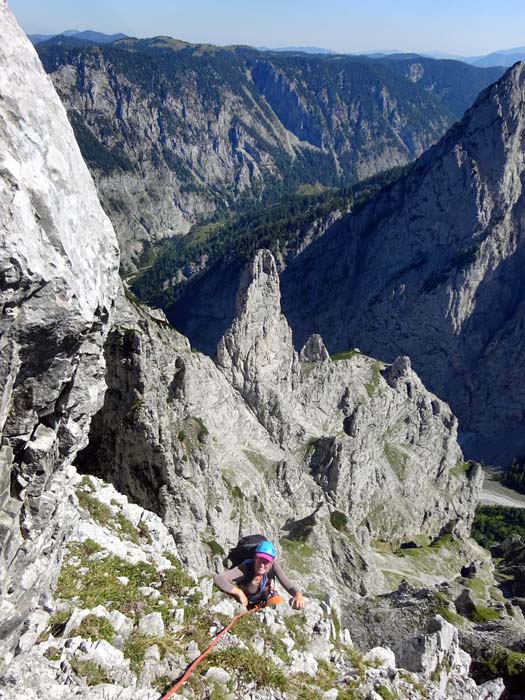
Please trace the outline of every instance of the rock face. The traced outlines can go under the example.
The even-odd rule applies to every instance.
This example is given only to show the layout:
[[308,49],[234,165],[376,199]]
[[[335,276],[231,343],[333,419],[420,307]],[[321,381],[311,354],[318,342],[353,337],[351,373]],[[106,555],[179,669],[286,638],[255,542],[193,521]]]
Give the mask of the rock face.
[[[171,235],[186,233],[193,223],[214,213],[226,214],[249,198],[275,197],[278,192],[293,192],[301,182],[333,186],[411,161],[438,139],[464,108],[456,112],[428,92],[428,86],[413,83],[388,64],[355,57],[330,58],[268,54],[245,48],[225,49],[188,45],[164,36],[146,40],[126,39],[110,46],[69,46],[66,39],[37,48],[68,111],[83,153],[94,174],[102,201],[117,230],[126,266],[136,262],[143,247]],[[464,88],[450,76],[444,80],[439,74],[454,75],[456,65],[450,62],[434,73],[428,68],[437,95],[439,85],[464,106]],[[496,74],[469,67],[471,84],[487,85]]]
[[[409,538],[411,533],[423,533],[432,539],[444,528],[448,513],[450,531],[470,526],[462,505],[466,473],[475,499],[481,476],[476,466],[463,471],[460,453],[455,445],[456,421],[447,406],[428,393],[412,370],[408,358],[399,358],[389,367],[355,352],[334,362],[330,361],[320,336],[310,337],[301,353],[301,358],[310,357],[303,363],[293,348],[290,329],[280,309],[279,281],[274,259],[267,251],[261,251],[242,277],[237,304],[237,318],[218,346],[217,363],[273,438],[291,451],[307,441],[309,453],[306,463],[309,471],[336,508],[341,508],[355,525],[365,522],[373,536],[390,540]],[[423,498],[420,511],[417,502],[428,488],[439,502],[439,527]],[[428,451],[433,452],[433,445],[442,454],[438,461],[428,460]],[[456,472],[461,474],[458,498],[454,497]]]
[[108,391],[103,409],[92,422],[90,443],[79,459],[80,469],[106,477],[140,504],[160,514],[175,536],[181,557],[201,574],[222,564],[213,555],[232,547],[240,535],[261,530],[278,542],[285,563],[300,576],[305,586],[329,586],[335,596],[357,590],[375,592],[388,589],[388,583],[368,560],[370,538],[395,542],[430,541],[447,532],[460,537],[468,532],[482,476],[479,467],[464,465],[455,439],[456,421],[447,406],[426,391],[405,357],[388,366],[358,353],[333,361],[325,354],[320,337],[309,341],[300,358],[293,348],[290,329],[280,309],[279,280],[273,256],[262,250],[244,272],[238,296],[236,320],[219,344],[216,364],[208,357],[191,351],[188,342],[163,321],[122,298],[106,350]]
[[0,665],[9,659],[21,623],[42,592],[48,591],[56,570],[64,526],[60,470],[86,442],[89,420],[101,405],[104,389],[104,364],[102,349],[109,326],[117,285],[118,252],[112,226],[99,204],[93,182],[82,159],[65,112],[32,47],[15,22],[3,0],[0,4],[2,39],[0,43],[0,289],[0,434]]
[[525,452],[525,385],[519,365],[524,338],[525,291],[522,272],[524,262],[523,195],[525,112],[525,67],[517,63],[500,81],[483,92],[461,122],[454,126],[442,141],[423,155],[402,179],[378,195],[361,212],[349,216],[290,264],[283,276],[283,305],[299,345],[313,332],[319,332],[332,352],[356,345],[370,353],[390,361],[400,354],[408,354],[425,382],[450,403],[461,423],[467,455],[488,460],[506,461]]

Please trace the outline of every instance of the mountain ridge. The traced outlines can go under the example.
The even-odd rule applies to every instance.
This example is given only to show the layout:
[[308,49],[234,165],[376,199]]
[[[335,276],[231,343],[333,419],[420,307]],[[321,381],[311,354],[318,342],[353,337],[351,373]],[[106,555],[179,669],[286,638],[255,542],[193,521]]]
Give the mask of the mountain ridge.
[[[124,264],[135,265],[144,246],[169,236],[186,233],[194,222],[224,216],[253,202],[271,202],[278,193],[293,191],[305,183],[336,187],[414,158],[437,139],[470,99],[473,84],[479,80],[483,86],[493,77],[490,69],[471,69],[461,64],[445,67],[445,72],[470,71],[469,78],[446,82],[431,66],[430,59],[415,72],[422,81],[407,78],[405,67],[398,70],[368,58],[267,54],[244,47],[191,46],[163,36],[148,40],[126,39],[108,46],[86,47],[43,45],[39,52],[69,112],[76,135],[119,236]],[[441,83],[445,88],[436,95],[426,88]]]
[[[225,649],[217,649],[203,678],[197,671],[183,692],[193,699],[226,695],[288,700],[317,696],[426,698],[447,693],[451,700],[498,700],[504,688],[501,678],[478,684],[470,674],[471,657],[459,647],[458,623],[481,645],[494,643],[503,655],[525,622],[515,599],[504,602],[495,584],[490,557],[468,537],[483,476],[479,465],[464,462],[456,438],[457,422],[449,407],[426,389],[405,356],[388,365],[358,352],[330,359],[320,336],[310,336],[299,354],[293,348],[290,328],[281,311],[277,264],[268,250],[259,252],[244,271],[237,299],[237,313],[218,350],[216,362],[192,350],[188,340],[170,327],[162,313],[142,307],[127,296],[118,278],[118,252],[114,231],[102,209],[63,108],[30,44],[0,0],[0,131],[1,223],[0,472],[0,693],[8,700],[27,697],[152,700],[172,684],[237,610],[229,599],[213,600],[210,574],[223,568],[222,555],[243,531],[263,530],[274,540],[285,569],[297,575],[308,599],[306,611],[258,611],[257,625],[238,624]],[[392,649],[374,648],[367,655],[353,649],[347,620],[363,640],[390,640]],[[131,499],[90,475],[101,471]],[[496,631],[484,622],[497,620]]]
[[[373,195],[365,206],[324,228],[316,240],[310,238],[297,257],[292,250],[280,260],[284,312],[290,320],[296,346],[300,347],[311,333],[321,333],[331,353],[355,347],[386,360],[408,353],[430,387],[439,395],[446,398],[460,417],[462,443],[470,457],[506,463],[524,452],[522,420],[525,397],[518,369],[523,291],[519,267],[522,245],[520,178],[522,156],[518,145],[522,126],[520,104],[522,65],[509,69],[503,79],[484,90],[462,121],[455,124],[445,137],[383,191]],[[220,285],[221,274],[233,281],[239,273],[231,255],[227,262],[216,260],[217,267],[189,281],[182,298],[188,313],[168,312],[190,336],[193,344],[210,352],[219,327],[232,311],[232,293],[227,285]],[[518,347],[512,344],[512,336],[519,339]],[[393,294],[394,304],[386,295]]]
[[[523,241],[519,220],[522,160],[518,145],[523,124],[520,97],[523,91],[523,64],[517,64],[497,83],[485,90],[461,122],[416,162],[403,177],[355,218],[348,217],[331,241],[323,240],[325,261],[330,267],[330,277],[338,279],[331,325],[319,310],[312,328],[322,333],[331,349],[356,344],[387,358],[395,345],[409,354],[436,392],[448,398],[467,430],[487,437],[473,451],[475,455],[508,460],[523,450],[518,407],[524,405],[523,387],[501,355],[504,347],[511,358],[515,353],[507,340],[500,336],[499,361],[493,364],[487,354],[491,336],[495,340],[508,322],[520,336],[519,310],[523,293],[518,270]],[[315,317],[314,292],[307,293],[289,267],[283,276],[284,304],[296,331],[306,321],[294,299],[303,292],[304,308]],[[481,369],[477,372],[469,351],[475,337]],[[494,402],[493,410],[481,414],[476,409],[483,395],[483,404]],[[386,293],[396,294],[396,305],[388,312],[385,297]],[[443,359],[433,364],[431,348],[440,348]],[[335,261],[333,254],[344,237],[355,246],[344,244]],[[463,370],[469,379],[470,394],[460,376]],[[482,376],[489,372],[490,385],[501,387],[490,390]],[[426,188],[424,209],[417,192]],[[456,358],[457,370],[445,356],[449,354]],[[343,299],[351,300],[348,310],[342,310]],[[450,346],[443,346],[440,334],[449,339]],[[417,340],[423,331],[428,334],[425,341]],[[294,325],[295,313],[304,320]],[[312,282],[315,270],[304,276]],[[367,307],[367,322],[361,318]],[[503,439],[504,432],[514,437]],[[487,284],[493,277],[492,290]],[[474,319],[483,317],[482,325]],[[509,388],[509,374],[514,377]],[[384,323],[385,335],[379,330]],[[366,261],[375,258],[373,266]]]
[[111,34],[111,35],[91,30],[85,30],[81,31],[75,30],[67,30],[63,32],[55,34],[29,34],[27,35],[29,39],[34,45],[54,39],[58,39],[61,37],[73,38],[79,41],[87,41],[93,43],[110,43],[122,39],[127,38],[127,35],[120,33]]

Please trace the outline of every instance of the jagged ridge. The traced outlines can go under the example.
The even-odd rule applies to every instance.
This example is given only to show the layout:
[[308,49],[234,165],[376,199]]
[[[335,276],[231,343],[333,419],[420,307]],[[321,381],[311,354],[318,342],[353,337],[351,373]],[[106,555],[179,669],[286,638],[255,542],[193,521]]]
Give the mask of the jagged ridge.
[[374,199],[362,212],[348,218],[296,259],[283,276],[284,307],[298,343],[314,330],[321,333],[332,351],[356,345],[389,361],[402,352],[408,354],[428,385],[451,403],[465,433],[474,433],[465,443],[469,455],[505,461],[525,451],[523,423],[525,387],[519,368],[519,350],[523,342],[524,289],[522,272],[524,259],[522,179],[523,175],[524,87],[524,64],[517,64],[497,83],[486,90],[461,121],[400,180]]

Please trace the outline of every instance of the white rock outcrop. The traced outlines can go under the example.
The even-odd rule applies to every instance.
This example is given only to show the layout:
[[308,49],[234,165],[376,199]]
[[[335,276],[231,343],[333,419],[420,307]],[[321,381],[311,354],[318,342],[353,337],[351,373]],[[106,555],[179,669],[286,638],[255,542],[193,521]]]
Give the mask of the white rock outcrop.
[[65,111],[30,42],[17,25],[4,0],[0,1],[0,430],[0,618],[1,622],[0,665],[16,642],[20,623],[43,591],[47,590],[57,570],[52,564],[59,556],[63,527],[63,486],[57,473],[86,443],[90,419],[102,404],[105,365],[102,349],[109,328],[118,282],[118,250],[112,225],[100,206],[92,179],[83,161]]

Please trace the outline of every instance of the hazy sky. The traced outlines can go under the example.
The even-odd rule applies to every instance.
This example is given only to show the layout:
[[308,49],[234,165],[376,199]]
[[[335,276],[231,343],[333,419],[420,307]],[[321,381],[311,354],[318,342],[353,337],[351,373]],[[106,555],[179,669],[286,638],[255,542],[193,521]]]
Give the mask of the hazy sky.
[[316,46],[343,52],[353,52],[381,49],[398,49],[406,51],[440,50],[454,54],[467,55],[487,54],[497,49],[525,46],[525,1],[521,0],[326,0],[130,0],[89,0],[80,3],[69,0],[8,0],[8,4],[27,33],[54,33],[69,29],[91,29],[108,33],[122,32],[137,37],[168,35],[191,42],[206,42],[219,44],[242,43],[257,46]]

